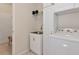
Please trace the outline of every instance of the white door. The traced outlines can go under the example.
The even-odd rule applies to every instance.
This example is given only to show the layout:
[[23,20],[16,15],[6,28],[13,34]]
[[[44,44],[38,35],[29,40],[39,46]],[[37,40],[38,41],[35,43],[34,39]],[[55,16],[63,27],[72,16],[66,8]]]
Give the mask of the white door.
[[55,5],[55,12],[63,11],[68,10],[74,8],[74,4],[72,3],[55,3],[54,7]]

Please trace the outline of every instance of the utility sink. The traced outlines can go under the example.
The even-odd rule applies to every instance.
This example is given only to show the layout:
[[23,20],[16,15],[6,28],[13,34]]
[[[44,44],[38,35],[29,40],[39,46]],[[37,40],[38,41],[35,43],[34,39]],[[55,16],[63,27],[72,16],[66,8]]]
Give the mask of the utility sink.
[[30,33],[39,34],[43,34],[43,32],[37,31],[36,32],[32,32]]
[[30,35],[30,48],[35,54],[40,55],[42,54],[42,47],[43,35],[42,36],[43,32],[39,31],[34,31],[36,32],[31,32]]

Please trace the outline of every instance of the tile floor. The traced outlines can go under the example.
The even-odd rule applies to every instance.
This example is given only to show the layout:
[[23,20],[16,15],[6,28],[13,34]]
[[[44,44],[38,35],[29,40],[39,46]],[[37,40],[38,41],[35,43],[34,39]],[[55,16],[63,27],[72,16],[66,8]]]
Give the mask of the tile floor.
[[36,55],[34,52],[30,51],[25,54],[23,55]]
[[36,55],[34,53],[30,52],[29,52],[24,55]]
[[10,45],[7,44],[9,43],[2,43],[4,44],[0,44],[0,55],[11,55],[12,54],[11,51],[12,50]]

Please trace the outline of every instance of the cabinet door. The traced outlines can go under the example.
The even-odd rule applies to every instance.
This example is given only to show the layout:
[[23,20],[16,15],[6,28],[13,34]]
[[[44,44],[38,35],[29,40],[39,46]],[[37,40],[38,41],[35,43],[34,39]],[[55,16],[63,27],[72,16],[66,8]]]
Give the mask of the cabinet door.
[[53,38],[49,38],[48,40],[47,38],[47,43],[45,49],[46,47],[45,52],[45,54],[48,55],[57,55],[62,54],[66,54],[65,48],[64,45],[67,44],[62,41],[58,39]]
[[30,48],[32,51],[35,47],[34,44],[35,40],[35,36],[32,34],[30,34]]
[[79,42],[73,41],[65,41],[67,42],[66,45],[67,45],[66,49],[65,49],[67,53],[65,54],[75,55],[79,55]]
[[79,42],[71,41],[65,39],[55,38],[53,38],[49,39],[53,41],[52,42],[51,44],[52,44],[50,48],[50,53],[49,51],[50,54],[63,55],[70,55],[79,54]]
[[30,48],[34,53],[38,54],[42,54],[42,35],[37,35],[31,34],[30,41]]
[[[47,37],[45,36],[43,40],[43,54],[46,55],[50,55],[55,54],[51,52],[55,51],[53,49],[53,44],[51,44],[55,41],[52,39],[51,41],[50,39],[47,35]],[[55,45],[55,44],[54,43],[54,45]]]
[[70,55],[79,54],[79,42],[71,41],[65,39],[61,39],[50,37],[49,41],[48,39],[47,41],[48,41],[47,45],[46,49],[47,47],[46,51],[46,54],[53,55]]
[[75,8],[79,8],[79,3],[75,3]]
[[63,11],[74,8],[74,4],[72,3],[55,3],[55,12]]
[[38,35],[39,36],[36,35],[34,43],[34,49],[33,50],[36,54],[41,55],[42,53],[42,36]]

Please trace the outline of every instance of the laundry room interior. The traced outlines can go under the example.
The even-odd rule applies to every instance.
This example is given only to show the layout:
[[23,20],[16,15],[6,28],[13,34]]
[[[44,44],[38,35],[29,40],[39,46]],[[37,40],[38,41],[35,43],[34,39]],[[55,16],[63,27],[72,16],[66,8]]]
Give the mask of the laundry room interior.
[[77,3],[38,3],[34,4],[14,4],[14,9],[15,23],[14,30],[15,28],[14,34],[15,32],[15,41],[13,41],[15,45],[12,47],[16,49],[13,50],[13,54],[17,54],[34,55],[64,55],[68,54],[72,55],[75,54],[79,54],[78,41],[79,26],[78,22],[79,17],[78,13],[79,15],[79,4]]
[[0,3],[0,25],[1,23],[0,28],[0,55],[78,55],[79,53],[79,3]]

